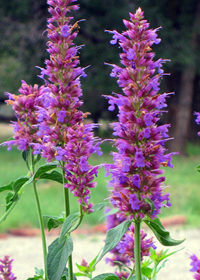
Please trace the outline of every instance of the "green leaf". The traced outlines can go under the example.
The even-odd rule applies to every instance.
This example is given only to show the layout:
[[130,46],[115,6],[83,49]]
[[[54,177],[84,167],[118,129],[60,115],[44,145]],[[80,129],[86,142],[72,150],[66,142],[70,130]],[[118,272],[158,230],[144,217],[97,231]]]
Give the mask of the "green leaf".
[[148,267],[142,267],[141,270],[143,275],[147,277],[149,280],[151,277],[151,276],[153,269]]
[[43,269],[39,269],[35,267],[35,272],[36,276],[43,276],[44,274],[44,270]]
[[196,167],[197,171],[200,172],[200,165]]
[[98,258],[95,264],[96,264],[103,258],[105,254],[114,248],[119,242],[123,236],[127,231],[131,224],[131,222],[130,220],[126,220],[114,228],[110,229],[107,233],[105,243],[105,245],[102,252]]
[[[61,280],[69,280],[68,277],[68,269],[69,268],[65,267],[62,275]],[[73,280],[77,280],[76,276],[77,275],[73,274]]]
[[88,267],[82,266],[76,263],[76,265],[79,270],[79,271],[84,272],[85,272],[89,269],[86,268]]
[[102,273],[104,274],[99,274],[101,275],[96,276],[90,280],[103,280],[109,276],[117,276],[115,274],[111,273]]
[[73,244],[72,240],[70,236],[62,238],[63,239],[58,238],[52,242],[48,248],[47,261],[47,269],[48,279],[51,280],[60,280],[63,275],[64,270],[66,266],[68,259],[71,254],[73,250]]
[[63,211],[59,217],[58,216],[44,215],[43,217],[48,219],[47,224],[47,225],[49,232],[52,228],[56,228],[60,225],[63,224],[65,220],[64,217],[64,213]]
[[74,276],[87,276],[85,274],[78,272],[74,274],[76,275]]
[[160,262],[156,269],[156,275],[165,265],[165,264],[168,260],[169,259],[165,259],[161,264]]
[[[48,220],[47,223],[48,232],[49,231],[53,228],[56,228],[62,224],[63,224],[64,220],[64,218],[54,217],[50,217],[50,215]],[[48,217],[48,216],[44,216],[44,217]]]
[[111,275],[107,276],[104,280],[119,280],[120,278],[115,275]]
[[94,272],[95,270],[95,264],[97,259],[99,255],[99,252],[96,257],[90,262],[89,266],[89,270],[90,272]]
[[14,201],[11,201],[11,200],[13,197],[13,193],[9,192],[6,197],[6,211],[10,208]]
[[32,278],[28,278],[27,280],[39,280],[39,279],[43,280],[43,277],[39,276],[36,276]]
[[145,198],[144,201],[148,203],[150,205],[151,209],[150,216],[151,216],[155,209],[155,206],[153,201],[149,198]]
[[4,191],[9,191],[13,190],[13,186],[14,182],[13,181],[8,184],[1,187],[0,188],[0,193]]
[[62,227],[60,235],[60,239],[61,239],[67,234],[71,227],[73,223],[74,222],[78,219],[79,215],[78,213],[74,213],[74,214],[69,215],[65,220]]
[[178,240],[172,239],[169,232],[165,230],[161,223],[159,219],[157,218],[153,220],[149,218],[146,218],[144,221],[147,225],[153,232],[160,243],[165,246],[175,246],[181,244],[186,239],[180,240]]
[[30,171],[30,167],[28,161],[30,150],[29,148],[27,151],[23,151],[22,153],[22,157],[24,160],[26,164],[29,171]]
[[41,154],[38,154],[34,155],[34,161],[33,159],[34,166],[38,161],[39,163],[39,161],[41,158]]
[[103,209],[105,207],[106,203],[97,203],[99,204],[95,204],[92,208],[93,212],[88,213],[91,214],[98,211]]
[[29,177],[25,176],[27,177],[20,177],[14,182],[13,186],[13,190],[16,194],[20,189],[29,179]]
[[57,167],[57,163],[47,163],[47,164],[40,166],[36,172],[35,173],[33,177],[34,180],[38,179],[45,173],[51,170],[56,168]]
[[[43,173],[40,177],[40,179],[46,179],[58,182],[58,183],[63,184],[63,178],[62,174],[56,171],[52,171],[51,173]],[[66,178],[65,181],[67,181]]]

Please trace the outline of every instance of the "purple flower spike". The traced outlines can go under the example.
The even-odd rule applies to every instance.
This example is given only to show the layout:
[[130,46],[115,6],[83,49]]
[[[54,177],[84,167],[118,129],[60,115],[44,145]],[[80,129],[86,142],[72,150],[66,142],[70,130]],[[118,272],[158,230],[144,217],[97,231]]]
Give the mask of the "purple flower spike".
[[9,260],[9,256],[4,256],[4,258],[2,259],[0,259],[0,279],[3,280],[13,280],[17,279],[12,272],[12,265],[13,259]]
[[193,274],[193,278],[197,280],[200,280],[200,259],[194,254],[190,255],[190,257],[191,263],[189,264],[193,267],[189,270],[192,272],[196,272]]
[[[81,77],[86,77],[85,68],[80,67],[79,55],[80,46],[74,45],[74,40],[77,36],[79,27],[78,22],[72,23],[73,19],[70,12],[79,8],[79,6],[72,3],[76,0],[69,0],[65,1],[59,0],[48,0],[49,10],[51,16],[48,20],[47,29],[47,38],[48,36],[47,50],[51,56],[45,60],[45,69],[41,69],[41,73],[40,77],[45,81],[46,86],[42,88],[39,95],[36,100],[38,103],[35,112],[37,121],[35,126],[37,130],[36,136],[41,141],[32,141],[32,147],[35,149],[34,154],[40,153],[48,162],[56,160],[61,162],[65,176],[68,181],[65,185],[77,198],[78,202],[83,205],[83,211],[90,212],[93,204],[89,203],[90,193],[90,189],[95,187],[96,183],[93,181],[98,172],[98,166],[93,166],[88,163],[91,154],[96,152],[101,155],[99,139],[94,136],[93,129],[96,125],[85,125],[83,120],[87,117],[87,113],[84,114],[80,109],[82,102],[80,99],[82,95],[82,90],[80,81]],[[20,141],[20,148],[26,147],[26,141]]]
[[14,137],[13,135],[14,140],[4,142],[3,145],[8,145],[8,150],[10,150],[12,145],[17,145],[19,150],[26,151],[30,148],[35,144],[40,143],[41,139],[37,133],[38,131],[37,127],[38,119],[38,114],[37,112],[38,106],[42,106],[42,101],[40,98],[45,88],[44,86],[38,87],[38,85],[34,85],[34,87],[30,86],[24,81],[22,81],[22,85],[19,89],[19,95],[16,95],[8,93],[9,99],[6,103],[11,105],[14,111],[17,118],[17,122],[12,122]]
[[[167,154],[164,145],[169,138],[168,133],[169,124],[159,125],[160,116],[164,112],[161,110],[167,106],[166,99],[171,93],[159,93],[161,79],[164,74],[163,65],[167,60],[161,58],[155,61],[153,59],[155,55],[151,50],[153,44],[157,44],[161,41],[158,37],[157,32],[160,28],[154,29],[149,29],[149,23],[145,20],[143,11],[139,7],[135,14],[130,13],[130,21],[124,20],[124,24],[127,29],[121,34],[115,30],[107,31],[113,35],[112,44],[118,44],[121,50],[120,57],[121,66],[110,64],[113,69],[110,76],[116,78],[119,86],[122,90],[123,94],[112,93],[112,96],[107,96],[109,105],[109,110],[113,110],[118,106],[118,121],[111,124],[113,131],[113,135],[119,137],[114,141],[118,152],[113,152],[113,158],[114,164],[106,166],[106,171],[111,174],[111,180],[108,186],[113,188],[111,198],[111,202],[113,206],[119,208],[120,213],[131,219],[135,219],[139,217],[142,219],[147,215],[155,219],[160,212],[162,207],[170,207],[169,195],[164,192],[165,187],[163,185],[165,178],[160,176],[164,171],[160,168],[163,166],[172,168],[171,158],[174,153]],[[154,210],[152,214],[151,206],[147,201],[151,200],[154,205]],[[197,122],[200,123],[200,116],[197,112]]]

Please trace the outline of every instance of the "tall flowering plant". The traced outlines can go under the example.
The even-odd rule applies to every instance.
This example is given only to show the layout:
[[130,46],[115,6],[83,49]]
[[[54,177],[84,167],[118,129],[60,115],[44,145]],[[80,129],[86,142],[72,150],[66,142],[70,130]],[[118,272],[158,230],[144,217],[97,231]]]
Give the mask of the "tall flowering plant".
[[[104,164],[107,173],[111,173],[112,179],[109,184],[112,188],[111,203],[114,209],[107,213],[109,224],[104,246],[102,250],[89,264],[84,259],[78,267],[79,271],[74,274],[72,257],[73,245],[71,234],[81,223],[83,218],[86,214],[94,212],[104,207],[105,203],[94,205],[90,202],[90,190],[95,187],[94,177],[97,176],[99,166],[92,166],[88,161],[92,153],[102,154],[99,147],[100,141],[93,133],[94,124],[85,124],[84,120],[88,114],[80,110],[82,92],[80,78],[86,76],[84,69],[79,66],[79,51],[82,47],[74,45],[74,40],[78,33],[78,22],[72,23],[73,18],[68,13],[79,8],[75,0],[48,0],[50,16],[46,32],[49,39],[46,47],[51,57],[45,61],[45,68],[41,70],[41,77],[44,81],[44,85],[40,87],[27,85],[23,80],[18,96],[8,93],[9,99],[7,103],[12,105],[18,121],[12,124],[14,128],[14,138],[4,143],[10,151],[12,145],[16,145],[21,152],[28,168],[28,175],[20,178],[0,188],[0,192],[9,191],[6,200],[6,212],[0,221],[5,220],[18,201],[26,185],[32,183],[35,195],[40,225],[43,248],[44,269],[37,269],[34,277],[26,279],[61,280],[73,280],[75,276],[83,276],[97,280],[140,279],[155,279],[158,271],[160,262],[168,256],[166,251],[156,254],[153,238],[147,238],[146,232],[140,228],[143,221],[149,226],[162,244],[172,246],[183,242],[172,239],[169,233],[164,229],[157,216],[160,212],[162,207],[170,207],[169,194],[165,193],[163,183],[165,179],[162,175],[161,165],[172,167],[171,158],[174,153],[167,154],[164,145],[169,138],[167,133],[169,125],[157,125],[166,105],[165,101],[169,93],[159,94],[159,83],[164,74],[161,66],[166,60],[161,59],[153,61],[154,55],[151,51],[151,46],[160,42],[155,30],[149,29],[149,24],[143,18],[143,13],[139,7],[135,14],[130,14],[130,21],[124,20],[127,30],[121,34],[116,31],[109,31],[113,36],[112,44],[118,43],[123,51],[120,55],[122,66],[113,65],[111,76],[116,77],[119,85],[122,89],[122,94],[116,93],[108,97],[111,111],[118,105],[119,112],[118,116],[119,121],[112,124],[114,135],[119,137],[114,141],[118,152],[113,153],[114,164]],[[37,188],[37,182],[41,179],[48,179],[63,184],[64,196],[65,214],[58,216],[48,216],[47,226],[49,230],[62,225],[60,235],[47,248],[43,220]],[[106,260],[112,265],[118,265],[119,269],[116,274],[110,273],[104,273],[92,278],[97,263],[110,251],[114,255]],[[70,192],[78,199],[79,213],[70,213]],[[16,279],[10,269],[10,263],[7,258],[3,263],[2,271],[5,275],[5,264],[9,272],[8,279]],[[47,162],[38,168],[38,162],[42,156]],[[149,262],[143,259],[150,256]],[[60,168],[61,172],[53,169]],[[154,266],[149,268],[153,262]]]
[[[182,242],[174,240],[166,233],[157,216],[160,212],[162,207],[168,207],[171,205],[169,201],[169,194],[165,190],[163,171],[160,167],[173,167],[171,162],[173,153],[167,153],[167,149],[163,146],[168,139],[169,141],[168,130],[169,125],[159,125],[158,122],[162,113],[165,112],[166,100],[170,93],[159,94],[160,79],[165,75],[161,65],[167,61],[163,59],[153,60],[155,55],[151,50],[152,45],[160,43],[157,33],[158,29],[149,29],[149,24],[144,18],[143,11],[139,8],[135,14],[130,13],[130,21],[124,20],[124,24],[127,30],[121,33],[115,31],[107,31],[113,35],[112,44],[119,43],[119,47],[123,50],[120,56],[122,67],[111,63],[113,69],[110,76],[117,78],[117,82],[123,93],[115,93],[111,96],[106,96],[109,100],[109,110],[114,110],[116,105],[118,108],[118,122],[112,123],[111,125],[114,131],[113,135],[118,137],[114,140],[117,151],[112,153],[114,163],[105,165],[107,174],[111,173],[111,180],[108,185],[113,188],[110,200],[113,207],[117,209],[116,214],[117,219],[125,219],[118,226],[112,229],[112,234],[117,234],[120,230],[122,239],[115,248],[113,252],[115,261],[121,258],[120,253],[127,257],[118,263],[127,265],[131,260],[134,264],[133,268],[128,274],[123,272],[118,276],[123,279],[126,274],[129,278],[134,274],[137,280],[141,280],[144,276],[150,279],[154,278],[156,274],[156,269],[152,269],[150,275],[141,270],[141,264],[143,257],[150,255],[150,248],[156,249],[151,239],[144,241],[145,235],[140,225],[143,221],[151,228],[159,240],[164,245],[176,245]],[[129,233],[125,232],[129,229]]]
[[[45,61],[45,68],[41,69],[41,73],[40,77],[44,80],[44,85],[40,88],[36,85],[33,87],[28,85],[23,81],[18,96],[8,93],[9,99],[7,103],[12,105],[18,121],[13,123],[14,131],[14,136],[12,140],[7,141],[2,145],[7,145],[9,151],[12,145],[17,145],[18,149],[23,151],[23,157],[27,164],[29,171],[27,176],[21,177],[14,182],[2,187],[2,190],[7,190],[11,191],[6,199],[6,212],[1,221],[5,219],[14,207],[21,195],[25,186],[32,182],[34,189],[41,231],[43,248],[44,266],[44,272],[38,269],[34,279],[60,279],[68,275],[69,279],[73,280],[72,256],[73,244],[70,233],[78,227],[85,215],[101,208],[103,205],[95,206],[89,201],[91,189],[95,187],[97,183],[93,182],[98,172],[98,166],[91,165],[88,160],[93,153],[101,154],[99,146],[99,139],[93,135],[94,124],[85,124],[84,120],[89,113],[83,113],[80,109],[82,92],[80,78],[86,76],[84,69],[79,66],[79,52],[82,47],[74,45],[74,40],[78,34],[79,27],[78,22],[72,23],[73,17],[68,15],[72,11],[80,9],[77,4],[73,4],[77,0],[48,0],[50,16],[46,29],[48,39],[47,50],[51,57]],[[64,192],[64,196],[65,214],[58,217],[52,216],[48,216],[48,220],[47,225],[49,230],[62,224],[61,235],[47,248],[43,220],[39,198],[36,185],[39,179],[49,179],[63,184]],[[77,198],[80,213],[70,214],[70,192]],[[42,156],[46,159],[47,163],[37,168],[36,164]],[[61,168],[61,173],[52,169]],[[68,261],[68,268],[65,267]]]

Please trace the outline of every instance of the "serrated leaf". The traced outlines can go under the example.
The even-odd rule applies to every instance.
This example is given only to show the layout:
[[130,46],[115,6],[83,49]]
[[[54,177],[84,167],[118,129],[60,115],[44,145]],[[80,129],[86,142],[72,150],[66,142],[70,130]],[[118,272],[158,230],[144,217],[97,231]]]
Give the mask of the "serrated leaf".
[[62,238],[63,239],[58,238],[52,242],[48,248],[47,261],[47,269],[48,279],[51,280],[60,280],[63,275],[63,272],[66,266],[69,257],[72,253],[73,249],[73,244],[72,240],[70,236]]
[[13,190],[13,186],[14,182],[13,181],[8,184],[1,187],[0,188],[0,193],[4,191],[12,191]]
[[131,224],[131,222],[130,220],[126,220],[114,228],[110,229],[107,233],[105,243],[105,245],[102,252],[98,258],[95,264],[95,265],[103,258],[105,254],[113,249],[119,242],[123,236],[127,231]]
[[67,234],[71,227],[73,223],[74,222],[78,219],[79,215],[78,213],[73,213],[75,214],[70,214],[65,220],[62,227],[60,235],[60,239],[61,239]]
[[111,273],[105,273],[101,274],[97,276],[96,276],[90,280],[104,280],[106,277],[111,276],[117,276],[115,274]]
[[99,204],[95,204],[92,208],[93,212],[87,213],[90,214],[91,214],[98,211],[103,209],[105,207],[106,203],[97,203]]
[[153,220],[152,221],[149,217],[148,219],[145,219],[144,221],[147,225],[153,232],[160,243],[165,246],[175,246],[181,244],[186,239],[180,240],[176,240],[171,238],[169,231],[165,230],[160,221],[158,218]]
[[[63,184],[63,178],[62,174],[57,171],[53,171],[49,173],[43,173],[40,177],[40,179],[46,179],[58,182],[58,183]],[[64,177],[65,181],[68,181],[65,179]]]
[[16,194],[20,189],[29,179],[29,177],[25,176],[27,177],[20,177],[14,182],[13,186],[13,190]]
[[47,164],[40,166],[36,172],[35,173],[33,177],[34,180],[41,178],[39,177],[41,176],[45,173],[51,170],[56,168],[57,166],[57,164],[53,163],[47,163]]

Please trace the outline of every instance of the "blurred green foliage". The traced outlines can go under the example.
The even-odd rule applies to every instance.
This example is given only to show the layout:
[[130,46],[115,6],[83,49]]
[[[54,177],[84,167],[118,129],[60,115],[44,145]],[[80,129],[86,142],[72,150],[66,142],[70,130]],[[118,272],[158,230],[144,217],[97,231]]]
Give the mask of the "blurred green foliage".
[[[110,45],[111,35],[104,30],[111,30],[115,29],[120,32],[125,29],[122,19],[129,19],[129,12],[134,13],[139,6],[144,10],[145,17],[150,24],[151,28],[163,27],[158,33],[162,40],[160,44],[152,47],[156,54],[156,58],[171,59],[164,66],[165,72],[172,74],[164,78],[161,84],[161,90],[168,92],[176,91],[176,95],[171,97],[168,101],[169,109],[171,115],[176,113],[176,108],[180,98],[182,74],[189,65],[193,64],[196,66],[195,71],[194,91],[187,94],[194,94],[192,107],[191,111],[200,111],[200,98],[198,93],[200,89],[200,84],[199,80],[200,72],[198,65],[200,64],[200,25],[195,27],[195,21],[200,15],[198,8],[199,0],[164,0],[160,1],[154,0],[109,0],[78,0],[80,7],[79,11],[71,12],[75,20],[86,19],[86,21],[80,22],[80,26],[79,35],[76,39],[76,44],[81,46],[84,45],[80,51],[81,66],[84,67],[91,65],[86,71],[88,78],[82,79],[84,104],[82,110],[90,112],[94,122],[98,122],[100,118],[107,119],[112,119],[116,117],[117,111],[111,112],[107,110],[107,100],[101,96],[121,91],[117,85],[116,80],[110,77],[111,67],[103,63],[120,64],[119,59],[119,55],[120,49],[115,45]],[[46,28],[46,20],[49,15],[46,0],[14,0],[10,1],[0,0],[0,27],[1,31],[0,50],[0,98],[2,98],[5,91],[16,93],[22,79],[31,84],[37,83],[42,85],[43,81],[38,78],[40,70],[34,66],[44,67],[44,61],[48,56],[46,49],[46,45],[47,39],[44,31]],[[197,37],[197,47],[192,46],[191,41],[195,34]],[[195,130],[194,118],[192,119],[190,127]],[[165,115],[165,122],[171,122],[170,115],[168,119]],[[193,137],[197,132],[187,134]]]

